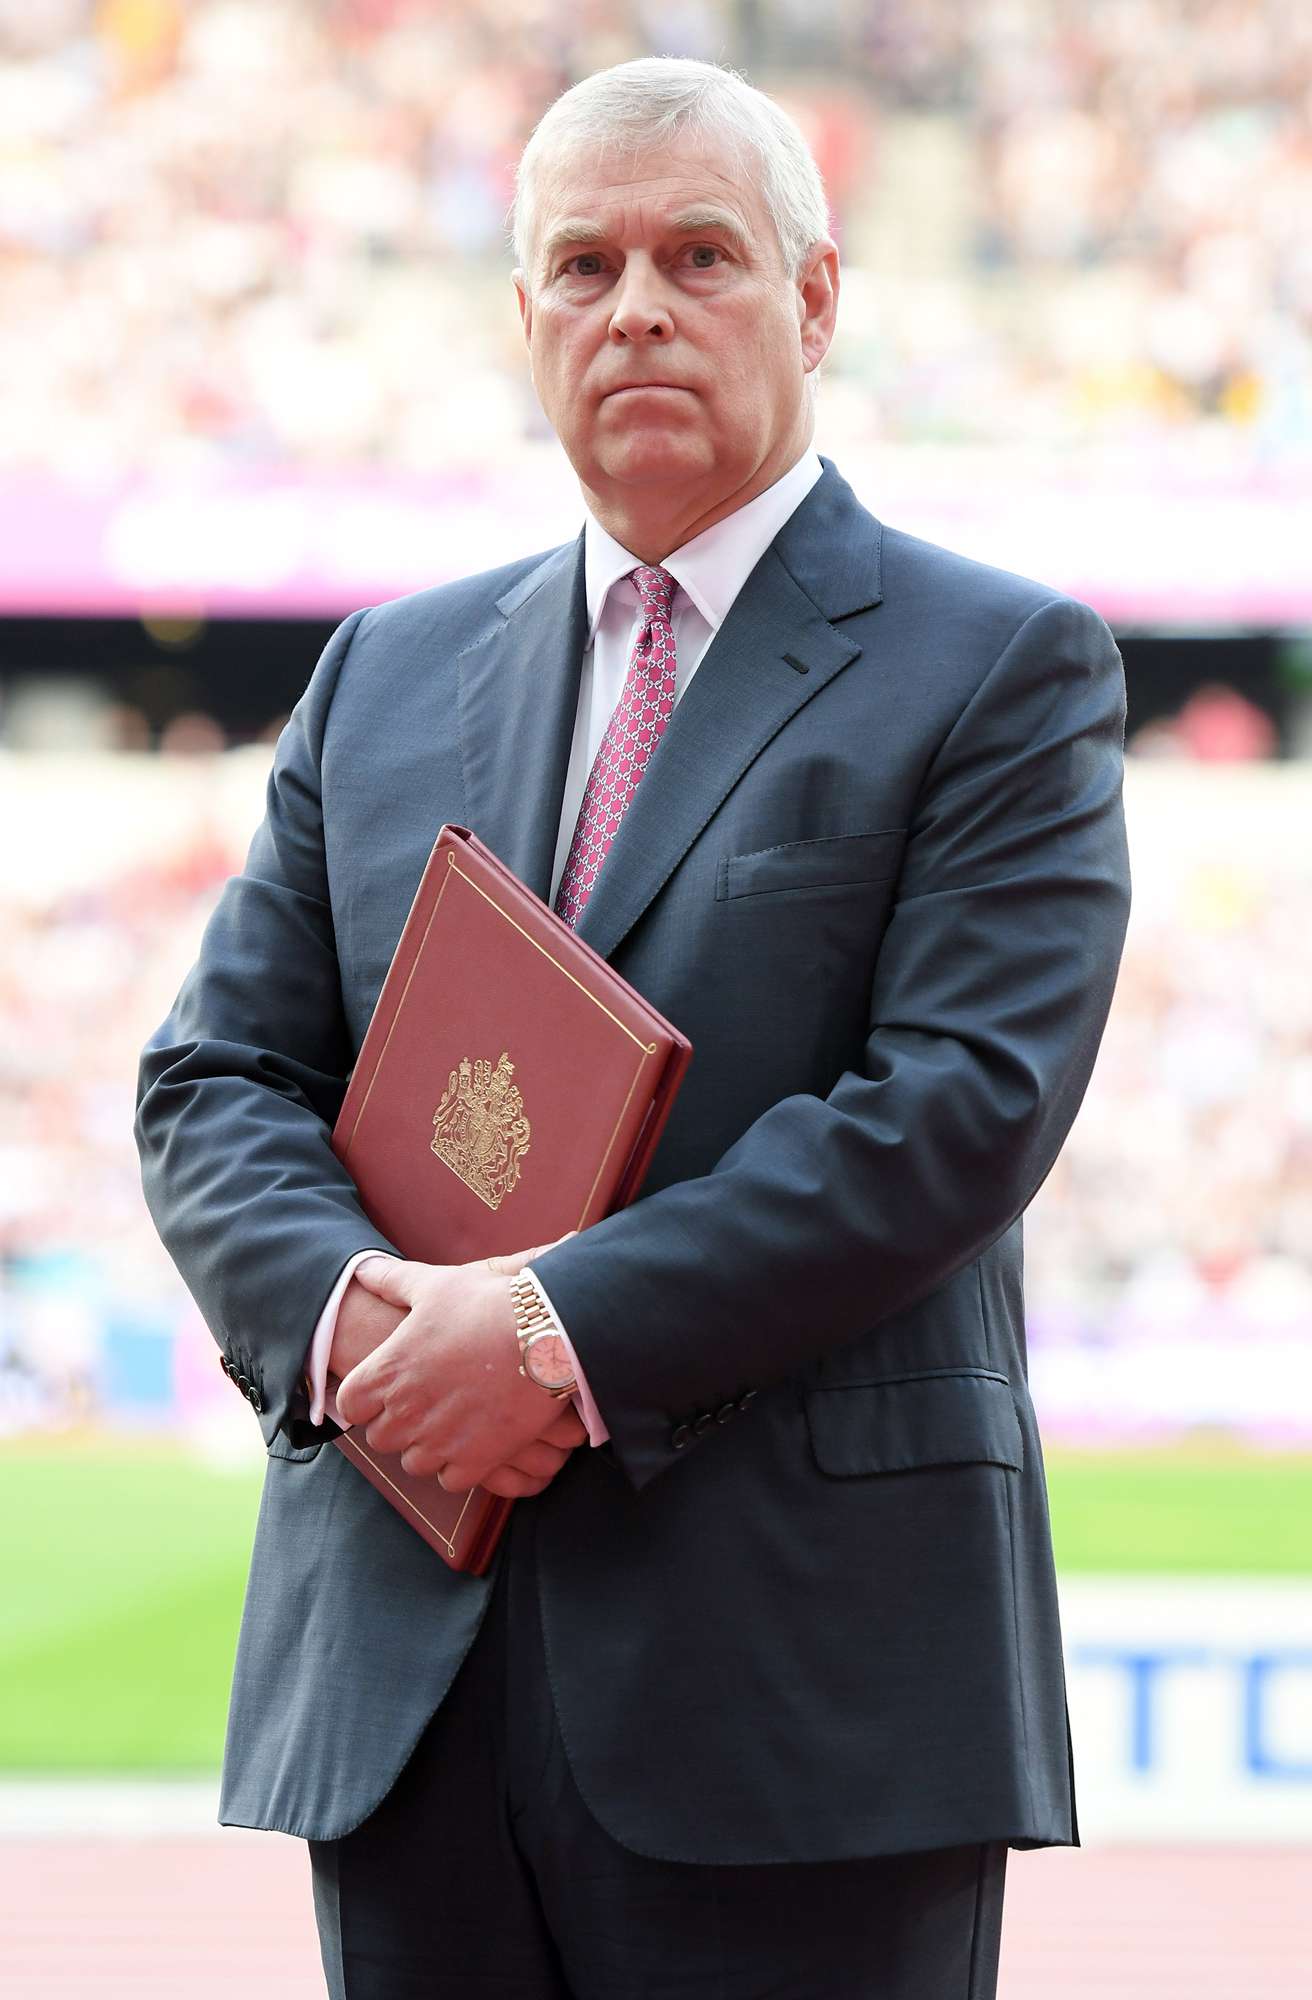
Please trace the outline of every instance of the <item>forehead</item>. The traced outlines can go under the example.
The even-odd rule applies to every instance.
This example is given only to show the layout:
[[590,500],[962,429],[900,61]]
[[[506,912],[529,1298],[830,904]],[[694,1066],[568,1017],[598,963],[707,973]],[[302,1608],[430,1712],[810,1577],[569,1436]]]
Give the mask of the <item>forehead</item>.
[[759,188],[759,174],[725,142],[685,135],[659,145],[598,148],[576,144],[546,158],[539,169],[533,220],[535,247],[540,251],[552,237],[576,222],[618,236],[642,237],[673,225],[686,215],[708,217],[719,212],[747,244],[776,248],[773,224]]

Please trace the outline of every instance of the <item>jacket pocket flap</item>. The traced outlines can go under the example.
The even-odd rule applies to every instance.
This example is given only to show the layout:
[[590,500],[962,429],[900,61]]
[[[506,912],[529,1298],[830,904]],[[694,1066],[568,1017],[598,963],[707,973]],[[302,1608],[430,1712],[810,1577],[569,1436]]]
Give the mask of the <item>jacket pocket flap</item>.
[[718,865],[717,900],[778,891],[848,885],[888,879],[897,872],[906,830],[897,828],[790,842],[750,853],[723,857]]
[[846,1477],[939,1465],[991,1463],[1019,1470],[1023,1467],[1023,1440],[1008,1378],[988,1371],[952,1371],[840,1387],[807,1389],[806,1406],[813,1453],[819,1469],[833,1476]]
[[311,1462],[323,1448],[324,1438],[304,1447],[295,1447],[283,1431],[279,1430],[268,1443],[266,1449],[267,1457],[293,1463]]

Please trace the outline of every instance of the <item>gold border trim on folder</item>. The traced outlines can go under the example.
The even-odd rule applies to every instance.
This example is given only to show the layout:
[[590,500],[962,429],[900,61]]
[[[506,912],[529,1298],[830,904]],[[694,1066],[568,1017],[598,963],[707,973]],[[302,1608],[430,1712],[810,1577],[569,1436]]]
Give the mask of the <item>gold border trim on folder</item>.
[[645,1057],[640,1059],[601,1161],[575,1227],[582,1228],[590,1205],[611,1153],[617,1136],[627,1113],[629,1104],[645,1063]]
[[460,867],[453,853],[448,851],[448,866],[508,922],[608,1017],[632,1041],[649,1056],[657,1053],[657,1044],[644,1042],[578,979],[568,969],[560,960],[525,929],[471,877]]
[[[475,1489],[471,1489],[465,1498],[465,1502],[449,1536],[416,1504],[412,1497],[396,1484],[374,1458],[370,1458],[369,1462],[375,1474],[386,1482],[393,1492],[397,1494],[404,1507],[417,1516],[436,1536],[446,1550],[453,1562],[456,1558],[456,1539],[473,1498]],[[358,1444],[354,1447],[360,1451],[362,1456],[367,1456]]]
[[348,1150],[355,1138],[367,1107],[411,985],[418,968],[450,877],[449,873],[442,880],[408,974],[367,1088],[346,1141],[344,1150]]

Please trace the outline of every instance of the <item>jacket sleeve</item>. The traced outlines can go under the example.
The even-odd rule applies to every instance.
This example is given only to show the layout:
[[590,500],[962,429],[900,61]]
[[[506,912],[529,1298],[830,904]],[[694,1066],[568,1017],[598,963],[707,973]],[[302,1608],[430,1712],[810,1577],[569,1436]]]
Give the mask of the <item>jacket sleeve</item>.
[[938,747],[921,785],[893,910],[877,957],[862,1064],[843,1073],[828,1096],[791,1095],[760,1116],[706,1175],[665,1188],[534,1260],[581,1360],[626,1475],[638,1487],[680,1458],[671,1437],[687,1416],[796,1374],[823,1349],[842,1344],[930,1293],[1009,1228],[1047,1175],[1081,1102],[1109,1008],[1128,914],[1129,882],[1121,802],[1125,680],[1115,642],[1096,612],[1069,599],[1050,599],[1026,617]]
[[228,882],[205,932],[198,959],[167,1018],[141,1054],[136,1129],[147,1201],[159,1233],[223,1352],[225,1367],[255,1407],[267,1443],[281,1430],[297,1445],[333,1434],[311,1426],[303,1373],[307,1345],[334,1281],[353,1252],[394,1249],[364,1216],[352,1181],[330,1149],[331,1129],[344,1094],[352,1053],[342,1005],[324,852],[319,773],[327,711],[362,614],[357,612],[335,632],[278,742],[265,810],[242,873]]

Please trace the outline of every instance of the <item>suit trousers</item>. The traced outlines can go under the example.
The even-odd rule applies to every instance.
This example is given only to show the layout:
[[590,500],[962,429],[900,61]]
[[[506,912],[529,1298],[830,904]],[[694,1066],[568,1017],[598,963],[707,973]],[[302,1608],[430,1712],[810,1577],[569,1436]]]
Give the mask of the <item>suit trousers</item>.
[[[316,1919],[330,2000],[778,2000],[993,2000],[996,1990],[1006,1852],[1002,1843],[915,1854],[810,1864],[700,1865],[649,1858],[618,1844],[592,1816],[574,1784],[557,1722],[546,1669],[533,1554],[533,1503],[520,1502],[514,1511],[485,1621],[454,1682],[392,1789],[365,1822],[338,1840],[309,1842]],[[696,1814],[696,1771],[688,1771],[689,1811]],[[634,1718],[635,1758],[641,1756],[641,1716]]]

